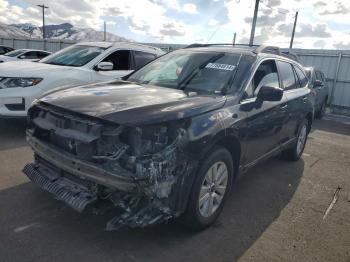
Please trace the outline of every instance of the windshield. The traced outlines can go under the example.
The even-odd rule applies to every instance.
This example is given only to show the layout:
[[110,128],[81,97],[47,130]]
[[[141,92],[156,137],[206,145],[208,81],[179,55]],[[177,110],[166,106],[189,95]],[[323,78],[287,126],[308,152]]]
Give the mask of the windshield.
[[177,89],[181,89],[209,93],[221,92],[224,88],[225,89],[234,76],[239,61],[240,55],[221,52],[203,52],[184,50],[180,50],[168,54],[161,57],[148,64],[133,74],[128,79],[128,81]]
[[11,57],[16,57],[20,55],[26,51],[24,50],[13,50],[15,51],[11,51],[3,55]]
[[86,64],[99,55],[106,49],[101,47],[89,46],[75,45],[66,48],[58,52],[48,56],[40,61],[42,63],[57,65],[68,66],[78,67],[82,66]]

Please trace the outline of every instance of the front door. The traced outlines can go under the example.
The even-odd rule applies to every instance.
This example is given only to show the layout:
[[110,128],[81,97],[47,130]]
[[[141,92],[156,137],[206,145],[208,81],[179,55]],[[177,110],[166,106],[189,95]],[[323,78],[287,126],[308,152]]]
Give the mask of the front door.
[[132,52],[129,50],[119,50],[112,53],[102,60],[101,62],[111,62],[113,65],[113,70],[107,71],[94,71],[94,77],[96,81],[106,81],[115,79],[119,79],[124,76],[132,72]]
[[285,112],[284,107],[286,103],[286,98],[283,94],[282,101],[264,101],[262,102],[256,99],[258,92],[262,86],[280,87],[280,83],[276,63],[274,60],[266,60],[260,64],[246,89],[241,102],[241,109],[247,112],[247,129],[244,140],[246,150],[245,155],[244,164],[250,166],[260,159],[278,150],[281,137],[281,132],[286,112]]

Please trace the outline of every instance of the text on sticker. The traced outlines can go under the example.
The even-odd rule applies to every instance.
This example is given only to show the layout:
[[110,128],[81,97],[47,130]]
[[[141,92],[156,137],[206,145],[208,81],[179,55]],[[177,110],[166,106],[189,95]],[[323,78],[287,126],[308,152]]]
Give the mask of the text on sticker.
[[209,68],[223,70],[232,71],[234,70],[236,66],[234,65],[225,64],[213,63],[208,63],[206,66],[206,68]]

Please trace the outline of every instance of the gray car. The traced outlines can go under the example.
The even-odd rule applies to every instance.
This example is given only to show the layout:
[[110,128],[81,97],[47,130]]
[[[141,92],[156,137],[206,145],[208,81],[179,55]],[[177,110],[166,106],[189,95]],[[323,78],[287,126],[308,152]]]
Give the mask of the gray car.
[[310,67],[305,69],[310,82],[309,86],[312,90],[315,96],[315,116],[318,118],[322,118],[325,112],[327,103],[329,90],[327,84],[326,79],[323,72],[314,68]]

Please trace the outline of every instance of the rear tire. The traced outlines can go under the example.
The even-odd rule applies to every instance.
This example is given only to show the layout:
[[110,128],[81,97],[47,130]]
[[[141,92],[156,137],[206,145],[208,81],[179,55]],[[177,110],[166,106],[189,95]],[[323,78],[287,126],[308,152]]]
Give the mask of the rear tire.
[[297,140],[294,142],[292,147],[283,151],[282,156],[286,159],[292,161],[296,161],[300,159],[305,147],[309,130],[309,123],[307,119],[304,119],[304,120],[301,124],[298,131]]
[[326,109],[326,100],[324,101],[323,102],[319,111],[317,112],[316,113],[316,118],[321,119],[322,119],[325,113]]
[[182,217],[182,222],[191,229],[199,231],[209,226],[214,223],[221,212],[223,207],[223,205],[230,190],[233,182],[234,174],[234,165],[230,152],[224,148],[220,147],[215,147],[213,151],[204,159],[201,161],[201,165],[197,173],[188,202],[186,210]]

